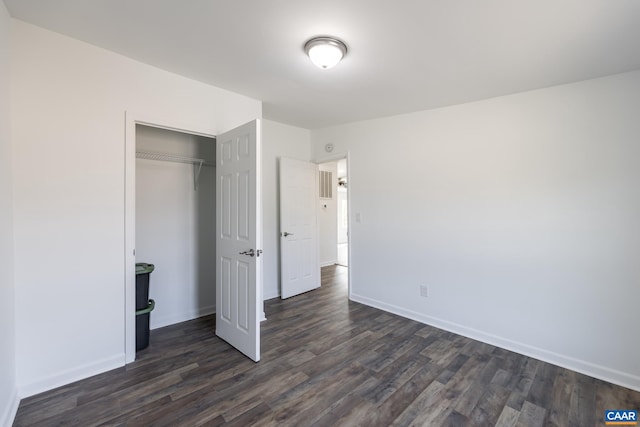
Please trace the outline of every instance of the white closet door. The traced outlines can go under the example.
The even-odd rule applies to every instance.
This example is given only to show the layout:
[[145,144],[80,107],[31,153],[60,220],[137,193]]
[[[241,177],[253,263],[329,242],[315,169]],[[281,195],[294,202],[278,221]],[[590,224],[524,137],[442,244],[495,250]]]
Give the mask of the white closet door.
[[225,133],[217,137],[216,173],[217,221],[216,229],[217,257],[216,288],[216,334],[250,358],[257,362],[260,358],[260,316],[262,308],[258,286],[260,285],[260,237],[259,170],[260,152],[259,121],[255,120]]

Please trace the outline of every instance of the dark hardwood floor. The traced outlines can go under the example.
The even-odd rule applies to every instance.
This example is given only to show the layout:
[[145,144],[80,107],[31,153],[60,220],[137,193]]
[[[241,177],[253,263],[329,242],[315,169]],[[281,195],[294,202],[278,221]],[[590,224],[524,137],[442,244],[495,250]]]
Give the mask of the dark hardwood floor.
[[138,354],[138,359],[130,365],[22,400],[14,426],[96,426],[101,425],[164,426],[232,425],[241,426],[358,426],[416,425],[439,426],[603,426],[604,409],[640,409],[640,393],[390,314],[347,300],[346,267],[323,268],[323,285],[320,289],[284,301],[277,299],[268,301],[265,308],[268,320],[262,324],[262,361],[255,364],[214,335],[214,317],[207,317],[152,331],[150,347]]

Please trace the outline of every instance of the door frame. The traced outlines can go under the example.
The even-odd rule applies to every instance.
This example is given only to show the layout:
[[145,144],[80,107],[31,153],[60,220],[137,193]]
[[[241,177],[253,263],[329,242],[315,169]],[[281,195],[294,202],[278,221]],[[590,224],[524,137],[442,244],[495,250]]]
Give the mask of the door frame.
[[[348,249],[347,253],[348,261],[348,299],[352,300],[352,289],[351,285],[352,281],[352,267],[353,263],[352,256],[352,211],[351,204],[352,197],[351,188],[349,186],[347,195],[348,223],[348,230],[347,239]],[[312,160],[312,162],[318,165],[324,163],[331,162],[339,160],[346,159],[347,169],[347,182],[350,186],[351,180],[351,158],[350,151],[346,151],[344,152],[337,152],[330,155],[319,157]],[[318,263],[320,260],[320,254],[318,250]]]
[[[125,143],[124,158],[125,162],[124,181],[125,190],[124,209],[124,271],[125,275],[124,298],[124,342],[125,364],[133,362],[136,356],[135,295],[135,205],[136,195],[135,191],[136,183],[135,175],[136,171],[136,124],[212,138],[216,138],[215,131],[208,124],[185,123],[169,118],[135,112],[125,111]],[[219,214],[216,207],[216,216]]]

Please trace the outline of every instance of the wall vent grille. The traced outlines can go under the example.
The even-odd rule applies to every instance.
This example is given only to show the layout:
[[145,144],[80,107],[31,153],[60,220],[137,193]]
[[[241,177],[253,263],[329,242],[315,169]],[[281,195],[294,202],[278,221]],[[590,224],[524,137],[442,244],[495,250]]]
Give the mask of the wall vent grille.
[[319,197],[322,199],[333,199],[332,190],[332,171],[319,171]]

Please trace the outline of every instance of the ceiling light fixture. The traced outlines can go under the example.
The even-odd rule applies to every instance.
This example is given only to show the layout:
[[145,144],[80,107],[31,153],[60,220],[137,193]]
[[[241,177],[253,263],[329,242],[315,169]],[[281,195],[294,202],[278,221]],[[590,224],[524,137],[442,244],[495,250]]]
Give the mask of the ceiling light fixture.
[[333,67],[339,63],[345,55],[347,51],[347,47],[345,43],[338,39],[332,37],[322,36],[320,37],[315,37],[306,42],[304,46],[305,51],[313,63],[320,68],[324,69],[328,69]]

